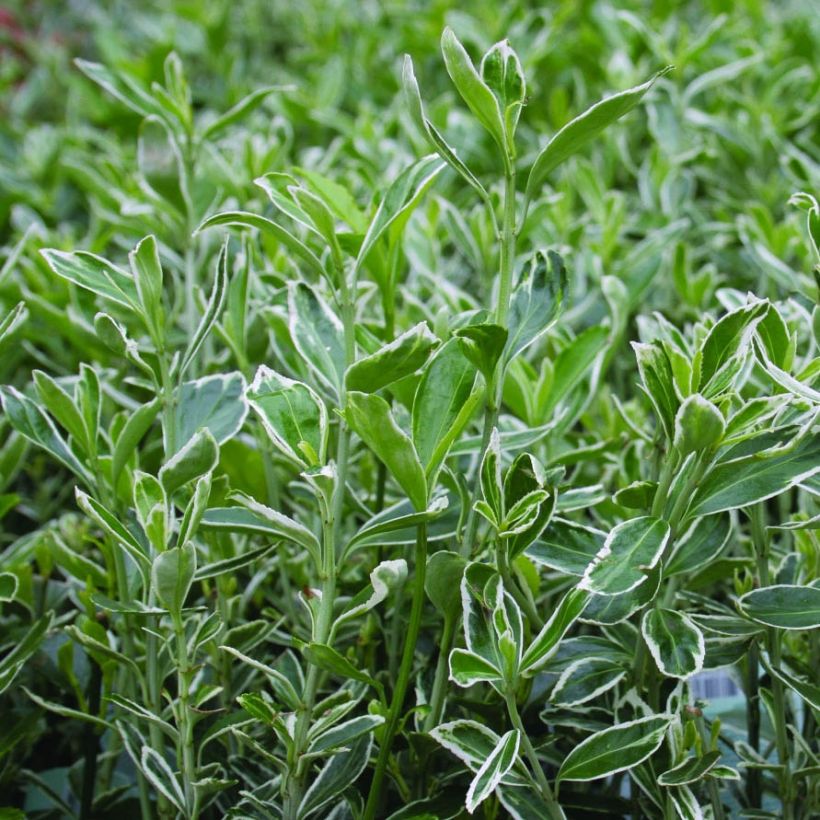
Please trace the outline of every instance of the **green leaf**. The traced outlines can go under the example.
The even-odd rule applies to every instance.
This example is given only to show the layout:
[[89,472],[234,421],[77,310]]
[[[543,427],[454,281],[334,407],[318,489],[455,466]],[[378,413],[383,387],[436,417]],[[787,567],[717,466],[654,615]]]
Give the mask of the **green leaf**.
[[451,28],[446,27],[441,37],[441,48],[447,70],[459,94],[482,125],[493,137],[502,152],[509,153],[503,118],[497,99],[479,75],[466,51],[456,37]]
[[511,47],[508,40],[502,40],[493,45],[483,56],[480,66],[480,74],[483,81],[490,89],[496,98],[503,116],[508,147],[514,149],[514,134],[522,108],[526,101],[526,85],[523,70],[517,54]]
[[693,394],[685,399],[678,409],[675,420],[674,445],[682,456],[717,446],[723,436],[725,429],[725,422],[719,409],[712,403],[699,394]]
[[557,775],[557,780],[572,781],[587,781],[596,780],[632,768],[650,757],[662,745],[672,715],[655,715],[616,725],[598,732],[587,738],[575,747],[564,760]]
[[252,213],[240,211],[229,211],[214,215],[204,220],[196,230],[195,234],[213,227],[221,226],[244,227],[255,229],[272,236],[291,251],[313,274],[321,277],[325,275],[324,267],[316,255],[302,242],[298,238],[276,223],[269,219]]
[[0,398],[5,413],[14,429],[31,441],[44,449],[54,458],[70,470],[90,487],[93,482],[91,475],[59,433],[51,419],[40,406],[11,386],[2,386],[0,390]]
[[560,675],[550,695],[550,701],[563,708],[572,708],[598,697],[618,684],[627,675],[623,665],[609,658],[587,657],[578,660],[568,666]]
[[432,155],[422,158],[403,170],[388,188],[371,221],[364,238],[355,263],[354,270],[359,270],[378,241],[387,232],[400,232],[424,194],[444,167],[436,156]]
[[492,752],[485,760],[472,782],[466,795],[466,807],[468,812],[473,813],[479,804],[493,793],[504,777],[514,765],[517,759],[521,736],[517,729],[513,729],[506,733]]
[[546,530],[537,541],[526,549],[525,554],[537,563],[566,574],[582,576],[604,544],[607,536],[604,532],[563,519],[553,518]]
[[707,565],[719,556],[729,542],[732,534],[731,518],[727,513],[695,519],[685,534],[678,539],[671,557],[664,567],[664,574],[668,577],[676,574],[693,572]]
[[659,561],[668,542],[670,531],[668,523],[658,518],[646,516],[622,522],[611,530],[595,559],[587,568],[580,583],[580,588],[604,595],[614,595],[630,591],[644,582],[648,573]]
[[405,492],[418,512],[427,508],[427,486],[425,474],[412,441],[398,426],[386,401],[379,396],[351,391],[347,396],[347,403],[344,415],[350,426],[385,465]]
[[194,577],[195,581],[205,580],[225,575],[232,575],[238,570],[251,565],[267,556],[280,545],[275,542],[248,551],[230,558],[223,559],[198,567]]
[[240,372],[217,374],[184,383],[178,393],[178,401],[174,417],[176,451],[178,452],[200,432],[206,429],[218,444],[223,444],[238,433],[247,415],[248,409],[245,380]]
[[[501,738],[487,726],[472,720],[461,719],[441,724],[431,731],[430,735],[434,740],[464,763],[470,771],[477,773],[498,745]],[[518,771],[511,770],[502,778],[502,782],[519,786],[527,782]]]
[[756,622],[781,629],[794,630],[805,630],[820,627],[820,587],[782,584],[756,589],[742,596],[738,601],[740,612]]
[[543,666],[557,650],[561,641],[569,629],[582,613],[588,600],[589,596],[587,592],[575,587],[565,594],[554,610],[549,619],[540,631],[533,639],[523,654],[520,667],[521,673],[530,676]]
[[544,183],[552,171],[574,154],[578,153],[585,145],[609,126],[635,107],[658,78],[672,69],[668,66],[645,83],[615,94],[596,103],[580,115],[562,127],[552,138],[537,156],[529,175],[526,186],[526,198],[533,201],[539,194]]
[[669,441],[673,440],[675,429],[675,419],[680,403],[675,388],[675,381],[669,354],[662,343],[657,341],[650,344],[632,343],[643,387],[654,407],[658,421],[661,425]]
[[426,116],[424,109],[418,84],[415,75],[412,60],[409,55],[404,55],[402,74],[402,84],[408,109],[412,120],[444,160],[470,185],[476,190],[485,202],[489,200],[489,195],[476,177],[458,157],[453,149]]
[[196,552],[193,543],[189,542],[181,547],[175,547],[158,554],[152,565],[152,586],[159,600],[175,618],[180,616],[194,579],[197,563]]
[[403,559],[381,561],[370,573],[370,587],[353,597],[342,613],[335,619],[333,629],[335,630],[343,623],[357,617],[369,611],[386,599],[392,590],[403,585],[407,576],[407,562]]
[[168,508],[168,500],[162,484],[153,476],[139,471],[134,475],[134,504],[138,520],[149,541],[158,552],[165,549],[169,533]]
[[131,414],[116,439],[113,450],[111,467],[112,485],[117,486],[120,474],[131,457],[137,449],[140,442],[150,428],[160,409],[162,403],[158,397],[139,407]]
[[767,452],[757,453],[723,462],[713,467],[699,484],[689,512],[693,516],[704,515],[748,506],[777,495],[820,472],[820,434],[809,434],[784,451],[779,448]]
[[0,572],[0,603],[9,603],[14,600],[18,590],[19,582],[17,576],[12,573],[6,572]]
[[225,304],[228,288],[228,241],[226,240],[222,246],[217,261],[216,271],[212,288],[204,313],[183,355],[179,371],[180,376],[185,373],[205,340],[221,315]]
[[135,249],[129,253],[129,259],[139,301],[150,332],[155,342],[161,341],[165,322],[162,307],[163,279],[163,273],[156,241],[154,236],[149,235],[139,242]]
[[554,362],[552,380],[546,402],[542,411],[545,416],[551,414],[561,401],[567,397],[582,380],[605,347],[609,334],[609,328],[600,325],[590,327],[581,332],[559,353]]
[[103,730],[110,729],[112,725],[98,716],[46,700],[37,695],[24,686],[21,688],[33,702],[44,709],[65,718],[78,721],[92,724]]
[[308,755],[321,755],[326,756],[329,751],[343,747],[348,747],[352,741],[367,733],[371,733],[378,726],[384,723],[384,718],[379,715],[361,715],[339,724],[320,734],[312,739],[307,751]]
[[488,520],[497,527],[504,518],[504,511],[503,486],[501,470],[501,455],[500,438],[497,428],[493,428],[479,468],[479,484],[481,491],[482,499],[486,505],[489,514]]
[[54,616],[52,612],[48,612],[32,624],[22,637],[17,639],[13,647],[0,660],[0,695],[8,688],[27,659],[31,657],[39,648],[51,627]]
[[301,698],[288,677],[281,672],[251,657],[228,645],[221,645],[219,648],[233,656],[247,666],[260,672],[270,679],[276,690],[277,695],[282,699],[286,706],[294,710],[298,710],[302,704]]
[[304,383],[286,378],[263,365],[258,369],[255,377],[246,394],[251,407],[258,415],[265,430],[277,448],[290,458],[305,467],[324,464],[326,459],[328,428],[327,410],[324,403],[312,389]]
[[509,334],[504,355],[505,362],[509,362],[547,332],[558,317],[563,307],[563,301],[568,286],[567,273],[562,257],[551,249],[546,254],[538,250],[525,268],[512,294],[508,318]]
[[28,318],[29,314],[28,309],[24,302],[19,302],[14,308],[10,310],[0,322],[0,352],[4,352],[7,345],[11,343],[17,330],[22,326]]
[[642,635],[658,668],[664,676],[685,679],[702,670],[705,657],[705,644],[703,635],[700,630],[688,616],[675,610],[653,607],[646,611],[641,622]]
[[269,86],[257,89],[244,97],[227,111],[211,122],[201,133],[201,140],[212,139],[231,125],[239,121],[261,105],[270,94],[282,88],[275,86]]
[[750,350],[750,340],[755,327],[768,309],[768,302],[758,300],[726,314],[712,327],[704,340],[698,353],[700,378],[696,385],[702,392],[716,377],[724,366],[737,354]]
[[345,385],[348,390],[370,393],[374,393],[386,386],[415,372],[426,363],[432,350],[438,343],[437,337],[430,332],[426,322],[421,322],[372,354],[359,359],[346,370],[345,377]]
[[481,656],[467,650],[456,648],[450,653],[449,660],[450,680],[462,687],[468,687],[480,682],[495,682],[503,680],[503,674],[498,668]]
[[500,325],[488,323],[480,323],[460,328],[454,331],[453,335],[457,339],[462,353],[482,374],[489,385],[491,381],[497,364],[504,350],[508,336],[508,330]]
[[298,282],[289,285],[289,325],[292,339],[297,350],[316,377],[337,399],[341,399],[346,363],[343,324],[316,291],[304,283]]
[[771,664],[767,658],[764,658],[764,664],[771,675],[778,679],[785,685],[800,696],[809,706],[815,710],[820,710],[820,687],[814,683],[802,680],[787,672],[783,668],[778,669]]
[[207,427],[195,433],[163,466],[159,472],[159,479],[169,497],[173,495],[176,490],[188,483],[211,471],[216,467],[219,457],[219,446],[213,435]]
[[338,752],[328,760],[318,774],[314,776],[298,808],[298,817],[304,817],[326,806],[340,793],[352,786],[367,766],[370,756],[373,738],[371,733],[367,733],[352,743],[349,749]]
[[309,662],[330,673],[337,675],[343,679],[355,680],[373,686],[380,692],[380,685],[364,671],[360,670],[331,646],[314,642],[312,642],[302,647],[303,653]]
[[139,299],[134,279],[126,272],[101,257],[84,251],[64,252],[52,249],[45,249],[41,252],[51,268],[57,275],[81,287],[131,310],[135,313],[139,313]]
[[434,553],[428,558],[425,579],[425,592],[432,603],[445,619],[451,619],[457,617],[461,608],[461,600],[458,592],[467,562],[460,554],[445,549]]
[[680,763],[662,773],[658,777],[658,784],[665,786],[679,786],[697,782],[707,775],[720,759],[720,751],[711,751],[700,757],[690,756]]
[[[226,508],[219,511],[212,509],[205,512],[202,522],[212,527],[243,528],[243,520],[245,527],[251,531],[262,532],[284,538],[305,548],[314,560],[318,569],[321,565],[321,549],[318,539],[311,531],[298,522],[242,493],[233,493],[232,498],[244,507],[245,511],[232,508]],[[235,514],[246,511],[252,514],[252,518]]]
[[32,374],[38,397],[41,403],[51,415],[69,434],[72,438],[85,452],[89,452],[90,441],[89,432],[84,419],[72,396],[60,385],[43,371],[34,370]]
[[134,560],[140,570],[145,572],[150,566],[150,562],[141,545],[123,523],[105,507],[77,487],[75,491],[75,495],[78,507],[90,518],[109,536],[117,543],[123,547]]
[[[363,544],[367,545],[386,543],[378,537],[399,531],[411,533],[408,542],[415,540],[415,529],[419,523],[435,521],[447,511],[449,503],[446,494],[434,499],[425,511],[415,512],[409,502],[405,500],[386,508],[366,521],[350,539],[344,548],[342,559],[346,558],[355,548]],[[428,530],[428,540],[433,540],[435,533]]]

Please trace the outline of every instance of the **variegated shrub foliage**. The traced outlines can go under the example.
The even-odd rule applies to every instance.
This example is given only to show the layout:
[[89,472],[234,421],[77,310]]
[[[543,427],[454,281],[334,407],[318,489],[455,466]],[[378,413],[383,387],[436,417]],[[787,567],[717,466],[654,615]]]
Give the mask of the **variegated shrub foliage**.
[[[14,91],[17,118],[28,97],[48,101],[68,86],[92,122],[31,129],[28,160],[9,164],[4,230],[0,483],[4,538],[0,561],[0,812],[4,817],[311,818],[816,817],[820,811],[820,544],[820,311],[820,207],[810,192],[819,186],[817,15],[737,3],[737,14],[689,25],[667,10],[650,26],[636,13],[597,2],[574,18],[488,4],[450,18],[470,47],[444,26],[438,54],[426,43],[442,21],[428,10],[424,35],[390,11],[339,5],[352,32],[384,61],[307,26],[311,59],[330,59],[327,73],[267,72],[283,82],[241,90],[241,67],[259,68],[223,31],[232,6],[214,2],[215,17],[190,9],[176,17],[225,47],[225,62],[200,55],[199,74],[235,83],[221,108],[187,74],[195,53],[128,67],[112,45],[107,63],[82,59],[38,89],[30,78]],[[293,8],[279,13],[294,38],[306,20]],[[775,32],[749,54],[748,28]],[[586,67],[595,48],[610,56],[609,69]],[[345,80],[365,96],[352,108]],[[511,37],[493,42],[480,26]]]

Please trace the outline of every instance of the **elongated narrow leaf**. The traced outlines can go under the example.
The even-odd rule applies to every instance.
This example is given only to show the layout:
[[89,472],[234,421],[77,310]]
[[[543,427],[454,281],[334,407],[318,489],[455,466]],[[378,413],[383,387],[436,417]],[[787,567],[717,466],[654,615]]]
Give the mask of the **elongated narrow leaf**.
[[670,533],[668,523],[660,519],[647,516],[629,520],[617,525],[608,535],[603,546],[585,572],[579,586],[592,592],[605,595],[614,595],[626,592],[645,582],[648,573],[658,562],[666,546]]
[[387,190],[371,222],[363,241],[357,258],[355,268],[359,269],[379,239],[393,226],[403,224],[428,188],[444,166],[438,157],[431,155],[422,158],[401,172]]
[[197,233],[213,227],[223,226],[240,227],[255,229],[272,236],[291,251],[315,275],[324,276],[325,272],[322,263],[314,253],[298,238],[275,222],[262,216],[248,212],[238,211],[229,211],[214,215],[204,220],[197,229]]
[[377,715],[361,715],[337,725],[313,739],[308,749],[308,754],[321,754],[325,755],[331,750],[350,746],[352,742],[362,735],[370,733],[378,726],[384,723],[384,717]]
[[[363,544],[380,543],[379,537],[399,531],[411,531],[411,542],[415,536],[415,527],[422,522],[433,522],[444,514],[448,509],[448,498],[445,494],[433,500],[426,510],[419,512],[414,511],[411,505],[406,501],[399,502],[384,509],[365,522],[357,532],[350,539],[344,549],[343,557],[345,557],[356,547]],[[432,539],[435,533],[428,533],[428,539]]]
[[768,659],[764,659],[764,664],[771,675],[778,679],[785,685],[800,696],[805,702],[815,710],[820,711],[820,687],[815,683],[809,681],[805,681],[793,675],[781,668],[774,667]]
[[138,313],[139,298],[134,280],[127,272],[110,263],[105,259],[94,254],[82,251],[66,252],[50,249],[46,249],[41,252],[51,268],[57,275],[81,287]]
[[448,143],[427,117],[425,113],[417,80],[415,76],[412,60],[409,55],[404,55],[402,74],[402,83],[408,108],[411,117],[419,129],[427,138],[431,146],[435,148],[440,156],[467,182],[475,189],[484,200],[488,201],[488,194],[477,178],[457,155],[455,151]]
[[528,177],[526,188],[527,199],[533,199],[537,196],[550,173],[568,158],[582,149],[587,143],[636,106],[658,78],[669,71],[672,67],[667,67],[645,83],[615,94],[598,102],[560,129],[538,155]]
[[587,738],[574,748],[564,760],[557,775],[557,780],[580,781],[596,780],[632,768],[650,757],[661,746],[666,731],[672,719],[671,715],[656,715],[617,725],[596,733]]
[[530,675],[539,669],[557,650],[562,639],[571,626],[580,616],[583,611],[589,596],[586,591],[577,588],[569,591],[562,599],[544,626],[532,641],[524,653],[521,662],[521,673]]
[[777,495],[820,472],[820,434],[811,434],[804,437],[787,452],[754,454],[723,462],[714,467],[700,483],[689,512],[692,516],[709,514],[748,506]]
[[257,89],[244,97],[227,111],[210,123],[202,132],[201,139],[212,139],[231,125],[237,122],[260,106],[270,94],[280,89],[274,85]]
[[820,627],[820,588],[813,586],[785,585],[770,586],[752,591],[739,598],[738,607],[742,613],[756,622],[781,629],[798,630],[812,629]]
[[412,441],[398,426],[386,401],[379,396],[352,391],[347,397],[345,417],[350,426],[385,465],[405,492],[418,512],[427,508],[427,485],[424,471]]
[[703,668],[705,653],[705,644],[703,634],[693,621],[687,616],[677,611],[655,607],[648,610],[643,617],[641,625],[642,634],[661,673],[669,677],[685,679],[698,672]]
[[[264,521],[264,531],[289,540],[307,549],[316,562],[318,568],[320,564],[320,544],[315,535],[303,525],[291,518],[265,505],[242,493],[234,493],[232,497],[257,519],[260,523]],[[219,517],[212,514],[216,511],[210,510],[203,517],[203,521],[213,526],[218,526]],[[236,519],[229,516],[222,515],[221,520],[227,523],[228,527],[236,526]],[[253,529],[252,520],[247,523]]]
[[153,423],[161,407],[160,398],[155,398],[135,410],[128,419],[119,434],[114,445],[111,468],[112,476],[112,484],[116,486],[120,475],[126,464]]
[[463,356],[456,339],[450,339],[436,353],[425,368],[414,398],[412,414],[413,441],[421,463],[428,476],[434,473],[443,460],[455,437],[470,419],[464,417],[475,381],[476,373],[474,366]]
[[720,758],[720,751],[711,751],[700,757],[691,756],[676,766],[660,774],[658,778],[659,784],[665,786],[680,786],[696,782],[704,777],[716,765]]
[[344,334],[342,323],[318,292],[304,283],[299,282],[289,285],[289,327],[294,344],[307,365],[323,385],[329,389],[339,400],[343,394],[342,387],[346,368]]
[[370,393],[375,392],[397,380],[413,373],[425,364],[432,350],[438,342],[437,337],[430,332],[426,322],[421,322],[372,354],[361,358],[348,368],[345,375],[345,385],[348,390]]
[[298,817],[305,817],[327,805],[340,793],[355,783],[368,764],[373,740],[372,733],[368,732],[354,741],[347,750],[340,751],[328,760],[318,774],[314,777],[299,806]]
[[500,740],[498,744],[482,765],[472,782],[466,795],[466,807],[468,812],[472,814],[475,810],[498,786],[504,776],[515,764],[521,739],[519,731],[514,729],[506,733]]
[[42,448],[88,485],[92,486],[92,479],[89,472],[59,433],[51,419],[35,402],[11,386],[0,387],[3,410],[14,428],[25,437]]
[[571,708],[595,699],[619,683],[626,676],[626,671],[621,663],[608,658],[589,657],[580,659],[569,666],[562,672],[551,693],[550,700],[563,708]]
[[179,373],[184,374],[203,343],[220,317],[225,304],[228,287],[228,244],[227,239],[223,244],[217,260],[216,271],[212,288],[205,311],[183,355]]

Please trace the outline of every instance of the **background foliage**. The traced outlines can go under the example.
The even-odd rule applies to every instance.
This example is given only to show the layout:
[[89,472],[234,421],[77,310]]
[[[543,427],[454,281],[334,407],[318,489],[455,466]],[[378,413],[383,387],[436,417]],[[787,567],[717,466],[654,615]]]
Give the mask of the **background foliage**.
[[[0,423],[0,804],[32,816],[335,816],[455,817],[469,809],[488,816],[543,816],[545,778],[568,815],[652,816],[811,816],[818,811],[818,433],[817,206],[820,18],[811,2],[471,4],[468,12],[441,2],[13,2],[0,11],[0,283],[3,407]],[[516,137],[520,217],[527,170],[551,135],[602,96],[640,84],[670,64],[640,105],[554,171],[535,193],[515,241],[514,273],[566,284],[527,302],[521,285],[508,323],[495,310],[504,251],[493,229],[506,201],[498,147],[454,89],[439,46],[449,25],[474,59],[507,37],[519,56],[528,85]],[[438,162],[408,108],[402,85],[403,54],[410,54],[428,116],[488,190],[491,209],[463,178]],[[471,607],[506,618],[518,652],[511,672],[484,658],[460,620]],[[643,720],[616,748],[639,744],[630,762],[584,770],[583,743],[611,727]],[[528,327],[532,341],[508,366],[481,358],[496,346],[486,326]],[[521,486],[531,487],[532,544],[498,535]],[[502,371],[498,476],[481,410]],[[444,471],[412,476],[406,430],[425,470],[446,433],[436,420],[454,431]],[[416,597],[420,530],[429,538],[428,598]],[[404,333],[404,359],[391,378],[384,358],[366,359]],[[724,695],[706,704],[702,669],[728,672]],[[606,537],[626,550],[618,566],[594,560]],[[555,612],[567,618],[567,635],[541,632]],[[421,636],[403,664],[404,637],[416,620]],[[378,807],[363,805],[377,777],[386,777]],[[275,397],[283,394],[301,427],[294,433]],[[353,270],[360,274],[355,305],[344,294]],[[397,739],[378,763],[395,712]],[[494,653],[505,630],[484,624]],[[406,697],[395,697],[404,668],[411,673]],[[407,207],[382,233],[371,227]],[[397,435],[384,443],[390,411]]]

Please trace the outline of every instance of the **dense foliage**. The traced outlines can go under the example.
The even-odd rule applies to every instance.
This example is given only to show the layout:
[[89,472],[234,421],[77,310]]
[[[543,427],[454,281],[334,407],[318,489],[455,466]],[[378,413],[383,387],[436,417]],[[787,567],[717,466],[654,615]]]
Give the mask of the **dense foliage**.
[[0,817],[318,818],[815,817],[820,813],[820,309],[819,17],[812,2],[557,3],[539,11],[524,3],[479,2],[460,12],[441,2],[175,2],[21,3],[0,13],[0,243],[0,401]]

